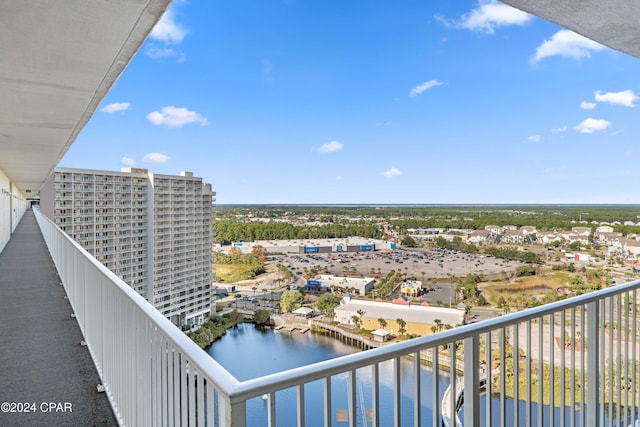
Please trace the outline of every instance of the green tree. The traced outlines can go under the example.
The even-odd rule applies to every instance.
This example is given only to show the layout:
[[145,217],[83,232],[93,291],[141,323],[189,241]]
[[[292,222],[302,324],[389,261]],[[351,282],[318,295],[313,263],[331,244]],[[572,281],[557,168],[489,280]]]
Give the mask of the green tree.
[[516,269],[516,276],[520,277],[529,276],[534,276],[535,274],[535,267],[530,265],[526,265],[522,266],[518,266]]
[[319,311],[332,318],[334,317],[334,309],[340,305],[341,298],[337,295],[332,293],[325,293],[319,297],[316,303],[316,307]]
[[397,322],[399,328],[398,331],[401,334],[399,335],[404,335],[404,334],[406,331],[405,327],[407,322],[400,318],[399,318],[397,319],[396,320],[396,324]]
[[260,245],[256,245],[252,248],[251,252],[253,256],[254,254],[262,264],[265,264],[267,256],[267,252],[265,248]]
[[408,235],[404,237],[401,243],[402,246],[409,247],[416,247],[417,245],[416,241],[410,236],[409,237]]
[[379,324],[381,329],[384,329],[387,325],[387,321],[383,318],[378,318],[377,320]]
[[228,316],[230,322],[234,325],[245,322],[244,321],[244,315],[236,310],[234,309]]
[[290,312],[302,306],[304,300],[304,296],[299,291],[295,290],[289,290],[282,293],[280,302],[280,306],[283,312]]
[[269,325],[270,323],[270,313],[268,310],[264,309],[257,309],[254,315],[254,323],[258,325]]

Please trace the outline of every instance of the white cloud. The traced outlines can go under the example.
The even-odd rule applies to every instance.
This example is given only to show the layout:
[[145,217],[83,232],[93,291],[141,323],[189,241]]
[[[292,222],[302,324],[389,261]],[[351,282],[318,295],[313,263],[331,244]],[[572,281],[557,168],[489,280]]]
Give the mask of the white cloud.
[[334,140],[319,147],[312,149],[315,151],[322,153],[329,153],[338,151],[342,150],[343,146],[339,141]]
[[121,164],[127,166],[131,166],[135,164],[135,160],[134,159],[129,157],[123,156],[120,161]]
[[100,111],[103,112],[108,113],[112,113],[129,110],[131,106],[131,104],[127,102],[123,103],[113,103],[105,105]]
[[384,172],[383,171],[383,176],[387,178],[389,178],[397,176],[401,176],[403,173],[398,169],[394,167],[393,167],[388,170]]
[[493,34],[497,27],[516,25],[523,25],[529,22],[533,17],[527,13],[497,1],[490,0],[488,1],[480,1],[479,6],[468,13],[462,16],[460,21],[455,25],[458,27],[487,34]]
[[575,130],[581,133],[593,133],[607,129],[612,123],[603,119],[598,119],[588,118],[583,120],[580,124],[574,127],[574,131]]
[[596,91],[594,94],[596,101],[601,102],[605,102],[617,105],[620,105],[628,107],[635,107],[635,101],[640,99],[632,90],[624,90],[626,91],[616,92],[603,93],[600,91]]
[[575,59],[586,58],[590,58],[592,50],[593,52],[605,49],[605,46],[593,41],[574,32],[566,29],[557,32],[551,38],[544,41],[541,45],[536,48],[536,53],[532,58],[532,62],[537,62],[547,57],[556,56]]
[[436,80],[431,80],[427,82],[426,82],[411,89],[411,90],[408,96],[412,98],[434,87],[439,86],[445,84]]
[[170,157],[166,155],[159,153],[147,153],[143,158],[143,162],[148,163],[156,163],[158,164],[165,163],[170,160]]
[[539,142],[541,140],[541,136],[539,135],[532,135],[527,138],[527,140],[530,142]]
[[564,132],[566,131],[568,127],[566,125],[561,127],[556,128],[552,128],[551,131],[555,133],[559,133]]
[[596,106],[596,104],[591,102],[584,101],[580,103],[580,108],[587,110],[591,110],[595,108]]
[[165,47],[166,48],[161,48],[151,45],[146,49],[145,54],[150,57],[154,59],[173,57],[177,56],[179,54],[174,49]]
[[149,36],[152,39],[160,41],[169,44],[179,44],[185,37],[188,31],[182,25],[175,22],[172,10],[167,10],[155,26]]
[[186,108],[170,106],[166,106],[161,109],[161,112],[156,111],[149,113],[146,117],[148,121],[155,125],[163,125],[169,127],[181,127],[187,124],[196,123],[200,123],[201,127],[209,124],[208,120],[195,111],[191,111]]

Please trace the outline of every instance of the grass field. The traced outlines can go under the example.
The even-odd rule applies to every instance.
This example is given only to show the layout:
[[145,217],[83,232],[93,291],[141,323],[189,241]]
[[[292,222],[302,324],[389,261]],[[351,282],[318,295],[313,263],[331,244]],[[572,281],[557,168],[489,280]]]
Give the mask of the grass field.
[[506,283],[499,283],[481,284],[479,288],[488,294],[487,299],[495,304],[501,296],[505,298],[512,298],[522,296],[539,299],[547,294],[551,294],[558,295],[558,290],[568,287],[569,278],[573,275],[566,272],[556,272],[551,275],[545,276],[531,276],[518,278]]
[[216,267],[216,277],[218,282],[231,283],[252,278],[255,277],[256,266],[248,264],[218,264]]

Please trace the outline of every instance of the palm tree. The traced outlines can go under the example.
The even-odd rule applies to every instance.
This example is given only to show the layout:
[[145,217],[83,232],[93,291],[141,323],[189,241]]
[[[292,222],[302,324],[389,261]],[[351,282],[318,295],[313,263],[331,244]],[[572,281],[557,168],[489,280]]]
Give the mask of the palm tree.
[[254,296],[255,296],[256,291],[258,288],[257,286],[253,286],[252,288]]
[[441,331],[442,327],[442,321],[439,319],[434,319],[434,322],[436,325],[438,332]]
[[360,328],[361,320],[357,315],[353,315],[351,319],[354,324],[356,329],[358,329]]
[[361,309],[357,310],[357,313],[359,317],[360,322],[358,323],[361,324],[362,324],[362,319],[365,313],[365,311]]
[[387,326],[387,321],[383,318],[378,318],[377,320],[380,325],[380,328],[383,329]]
[[399,327],[398,332],[403,336],[406,331],[405,327],[407,322],[400,318],[399,317],[396,321]]

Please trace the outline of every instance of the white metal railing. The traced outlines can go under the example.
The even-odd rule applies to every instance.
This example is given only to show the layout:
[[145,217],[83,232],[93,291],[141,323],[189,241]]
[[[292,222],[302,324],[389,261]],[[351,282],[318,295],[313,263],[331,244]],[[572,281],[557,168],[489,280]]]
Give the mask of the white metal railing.
[[[382,383],[391,383],[392,425],[460,426],[456,409],[463,400],[463,426],[632,426],[638,418],[640,371],[638,363],[638,281],[423,337],[241,382],[233,377],[127,285],[100,264],[50,221],[36,211],[36,216],[118,420],[123,425],[148,425],[247,426],[247,400],[266,395],[267,413],[263,425],[290,425],[281,415],[283,409],[295,412],[296,425],[333,425],[337,394],[332,389],[332,377],[346,375],[348,389],[344,403],[349,426],[361,425],[365,420],[359,371],[367,370],[371,392],[368,425],[388,425],[382,415]],[[312,402],[321,406],[322,421],[306,414],[305,389],[314,381],[322,382],[322,402]],[[426,359],[432,363],[433,378],[438,379],[444,369],[441,359],[447,359],[447,366],[462,364],[464,373],[447,369],[448,382],[432,381],[428,384],[423,381],[421,362]],[[402,394],[407,392],[404,360],[412,361],[409,386],[412,408],[401,405]],[[280,402],[289,389],[295,390],[296,401]],[[389,361],[393,367],[390,374],[385,367]],[[448,384],[449,389],[443,402],[444,389]]]

